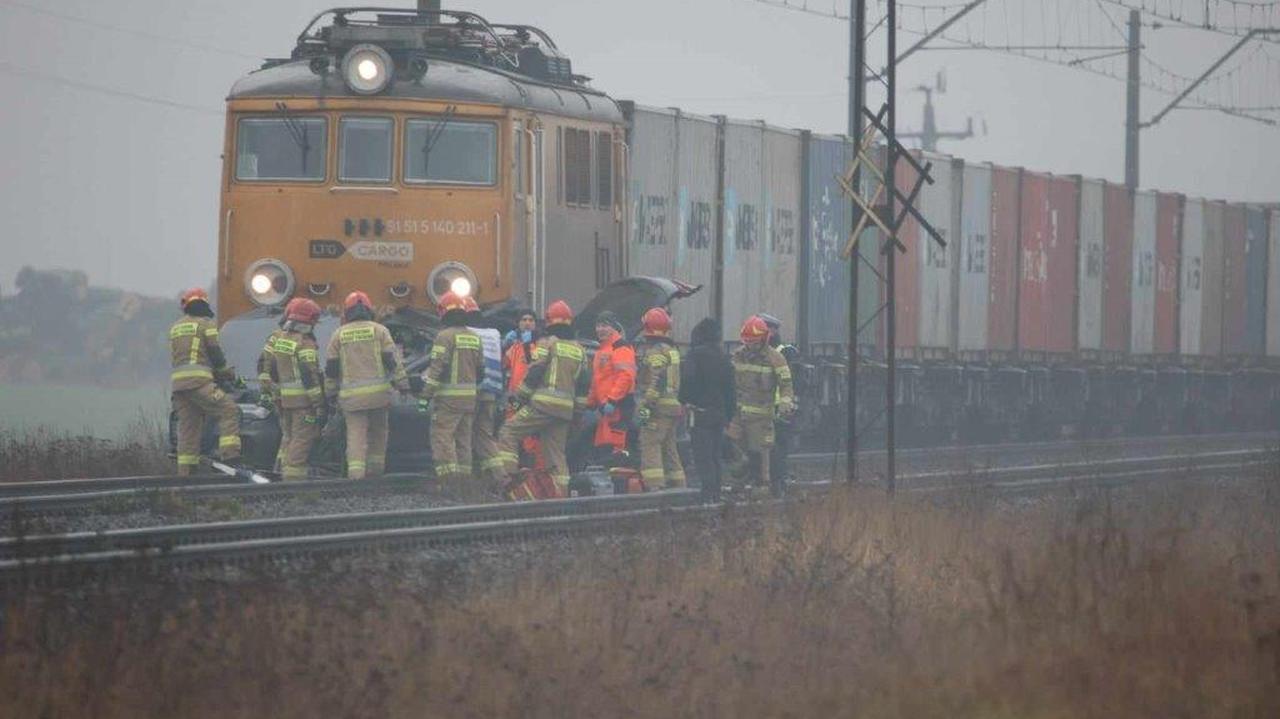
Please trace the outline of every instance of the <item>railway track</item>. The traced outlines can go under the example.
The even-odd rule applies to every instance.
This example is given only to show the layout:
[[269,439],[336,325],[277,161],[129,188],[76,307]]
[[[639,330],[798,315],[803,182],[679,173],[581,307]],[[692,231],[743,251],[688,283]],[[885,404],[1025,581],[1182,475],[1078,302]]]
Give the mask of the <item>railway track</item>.
[[[0,484],[0,516],[19,514],[30,516],[76,513],[135,506],[171,493],[186,500],[239,499],[247,500],[310,495],[392,494],[419,491],[427,486],[428,479],[425,475],[407,474],[353,482],[337,479],[314,480],[306,482],[259,484],[217,474],[188,477],[165,476],[60,480]],[[898,453],[901,464],[909,468],[913,464],[952,464],[965,460],[1008,461],[1041,454],[1169,451],[1191,448],[1201,451],[1215,447],[1256,447],[1276,442],[1280,437],[1273,433],[1251,433],[1243,434],[1201,435],[954,446],[904,449]],[[842,453],[795,453],[790,456],[796,464],[817,467],[827,463],[834,468],[844,455]],[[871,468],[884,456],[883,450],[866,450],[858,455]],[[946,470],[953,474],[965,468],[951,465]]]
[[[413,549],[625,531],[651,525],[655,520],[684,521],[707,519],[724,509],[722,505],[703,504],[694,490],[638,495],[584,498],[532,503],[502,504],[272,519],[54,535],[0,538],[0,577],[9,580],[74,571],[115,568],[149,562],[172,564],[223,564],[255,559]],[[1169,480],[1238,473],[1270,464],[1274,458],[1272,450],[1232,450],[1189,455],[1176,455],[1058,464],[1038,464],[990,469],[963,481],[952,472],[922,472],[902,476],[903,492],[943,493],[977,487],[1000,493],[1038,492],[1065,485],[1106,486],[1156,479]],[[829,491],[834,483],[814,482],[795,485],[803,493]],[[772,500],[750,505],[761,510],[777,503]]]

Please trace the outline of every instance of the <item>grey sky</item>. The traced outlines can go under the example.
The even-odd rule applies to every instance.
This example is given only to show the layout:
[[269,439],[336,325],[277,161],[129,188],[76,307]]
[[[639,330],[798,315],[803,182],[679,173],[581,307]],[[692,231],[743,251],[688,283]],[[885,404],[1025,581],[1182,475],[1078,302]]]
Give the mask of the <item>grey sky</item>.
[[[85,269],[96,283],[167,295],[186,285],[206,283],[213,273],[222,133],[221,100],[236,78],[257,66],[256,56],[287,55],[302,24],[331,3],[312,0],[196,0],[178,3],[156,0],[0,0],[0,126],[2,248],[0,288],[8,292],[17,269],[25,264]],[[845,127],[846,28],[843,23],[738,0],[611,0],[542,2],[482,0],[465,5],[445,0],[446,7],[472,9],[495,20],[531,23],[545,28],[596,86],[619,98],[836,133]],[[940,124],[957,127],[970,115],[986,120],[988,135],[942,146],[945,151],[970,159],[1118,180],[1122,177],[1124,85],[1071,70],[982,52],[933,52],[914,55],[899,71],[903,88],[929,81],[945,66],[950,91],[938,101]],[[1231,200],[1280,201],[1280,129],[1206,112],[1176,112],[1143,135],[1143,186]],[[1148,52],[1190,75],[1219,55],[1230,41],[1204,33],[1169,30],[1147,34]],[[920,95],[901,94],[900,127],[918,128]],[[26,3],[90,21],[83,23],[31,12],[12,3]],[[1144,117],[1156,110],[1162,96],[1144,93]],[[119,91],[115,96],[86,88],[86,84]],[[169,105],[147,102],[132,95],[165,100]]]

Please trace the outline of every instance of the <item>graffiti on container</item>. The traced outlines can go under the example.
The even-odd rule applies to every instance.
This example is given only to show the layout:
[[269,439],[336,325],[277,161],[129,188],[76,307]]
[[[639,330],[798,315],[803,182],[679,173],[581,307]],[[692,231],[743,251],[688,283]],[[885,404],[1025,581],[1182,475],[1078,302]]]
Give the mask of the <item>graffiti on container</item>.
[[1198,291],[1201,289],[1201,271],[1202,259],[1198,256],[1191,256],[1187,258],[1186,283],[1187,290]]
[[638,227],[635,236],[636,244],[655,246],[667,244],[665,235],[667,216],[667,197],[658,195],[639,196],[636,214]]
[[1142,250],[1139,254],[1134,270],[1134,277],[1135,285],[1141,287],[1146,287],[1153,286],[1154,282],[1155,266],[1154,253],[1149,250]]
[[710,247],[712,231],[712,210],[710,202],[700,201],[692,202],[687,218],[685,237],[686,246],[691,249],[705,249]]
[[942,243],[931,241],[925,242],[926,250],[926,266],[939,269],[944,269],[948,268],[947,248],[945,244],[947,240],[947,228],[936,228]]
[[795,216],[793,210],[782,208],[774,208],[771,214],[770,235],[770,251],[774,253],[789,254],[795,254]]
[[735,249],[747,251],[756,249],[758,242],[758,213],[754,205],[744,203],[738,206],[734,238]]
[[981,233],[971,233],[968,238],[963,265],[965,272],[973,274],[986,274],[987,270],[988,246],[988,239],[986,235]]
[[1101,243],[1096,239],[1087,241],[1085,248],[1085,276],[1089,278],[1096,278],[1101,276],[1103,268],[1103,257],[1104,255]]
[[814,271],[813,278],[819,287],[825,287],[836,280],[835,271],[837,264],[837,245],[840,239],[832,206],[831,191],[829,187],[824,187],[820,206],[811,219],[811,233],[814,244]]
[[1047,275],[1048,253],[1042,249],[1034,248],[1024,248],[1022,256],[1022,279],[1027,282],[1034,283],[1043,283],[1047,281]]
[[1176,284],[1177,270],[1175,266],[1166,262],[1159,262],[1157,265],[1156,283],[1157,291],[1163,293],[1174,292],[1176,289]]

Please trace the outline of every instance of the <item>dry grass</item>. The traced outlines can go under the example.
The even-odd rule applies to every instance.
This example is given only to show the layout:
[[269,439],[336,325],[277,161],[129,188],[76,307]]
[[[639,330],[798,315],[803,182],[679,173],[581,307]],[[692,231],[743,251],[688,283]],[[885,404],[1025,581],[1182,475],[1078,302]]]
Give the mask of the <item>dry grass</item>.
[[167,457],[168,447],[164,429],[159,422],[140,414],[116,441],[71,433],[43,426],[28,430],[0,430],[0,482],[51,479],[149,475],[171,473],[175,467]]
[[447,564],[429,579],[405,566],[379,574],[332,571],[300,583],[176,584],[140,579],[126,592],[33,593],[8,597],[0,659],[0,716],[420,717],[441,716],[825,717],[1276,717],[1280,712],[1280,478],[1268,476],[1221,486],[1178,484],[1011,504],[972,494],[950,504],[857,490],[796,507],[774,518],[727,515],[715,531],[661,530],[648,542],[584,543],[499,573]]

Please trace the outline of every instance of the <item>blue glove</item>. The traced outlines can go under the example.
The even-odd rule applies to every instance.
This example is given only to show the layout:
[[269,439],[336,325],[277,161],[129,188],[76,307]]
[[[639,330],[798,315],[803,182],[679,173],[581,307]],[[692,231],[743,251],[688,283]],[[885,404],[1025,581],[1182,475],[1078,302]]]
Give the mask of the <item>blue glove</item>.
[[599,408],[600,413],[605,416],[612,415],[616,409],[615,405],[611,402],[607,402]]

